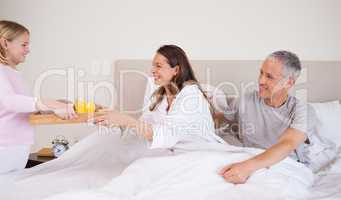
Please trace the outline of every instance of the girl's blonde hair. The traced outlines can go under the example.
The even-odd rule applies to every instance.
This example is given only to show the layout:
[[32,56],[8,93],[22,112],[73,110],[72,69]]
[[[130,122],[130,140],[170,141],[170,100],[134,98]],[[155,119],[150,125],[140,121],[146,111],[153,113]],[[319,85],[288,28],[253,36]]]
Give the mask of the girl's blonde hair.
[[[25,27],[24,26],[12,21],[0,20],[0,38],[3,38],[9,41],[11,41],[18,37],[19,36],[25,33],[28,33],[29,35],[29,30]],[[7,56],[6,55],[6,51],[4,47],[3,47],[0,42],[0,63],[4,64],[8,64]]]

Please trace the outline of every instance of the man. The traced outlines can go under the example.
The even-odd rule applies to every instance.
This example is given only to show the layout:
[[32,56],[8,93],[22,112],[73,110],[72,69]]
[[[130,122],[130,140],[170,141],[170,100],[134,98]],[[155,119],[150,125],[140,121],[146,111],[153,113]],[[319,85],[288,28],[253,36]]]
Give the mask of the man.
[[224,113],[225,118],[231,123],[238,121],[239,127],[239,132],[238,136],[244,147],[253,147],[266,149],[263,153],[242,162],[232,164],[224,167],[220,172],[226,181],[237,184],[241,184],[246,182],[249,176],[259,169],[270,167],[284,159],[288,156],[305,165],[315,171],[324,166],[334,158],[336,153],[335,145],[319,136],[316,130],[316,116],[312,109],[308,106],[289,94],[289,90],[293,87],[300,74],[301,68],[300,60],[295,54],[285,51],[277,51],[268,56],[261,67],[259,77],[259,90],[243,94],[235,105],[230,107],[231,110]]

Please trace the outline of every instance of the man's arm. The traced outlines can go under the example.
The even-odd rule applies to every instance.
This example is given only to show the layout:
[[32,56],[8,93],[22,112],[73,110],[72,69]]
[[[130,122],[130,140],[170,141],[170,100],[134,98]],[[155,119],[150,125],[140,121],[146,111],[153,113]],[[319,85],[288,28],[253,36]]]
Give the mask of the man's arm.
[[256,171],[263,168],[269,167],[279,162],[284,159],[301,144],[307,139],[304,133],[293,128],[288,128],[282,135],[277,143],[262,153],[245,161],[237,163],[232,164],[225,167],[220,171],[220,173],[226,181],[237,184],[242,184],[246,182],[249,176]]

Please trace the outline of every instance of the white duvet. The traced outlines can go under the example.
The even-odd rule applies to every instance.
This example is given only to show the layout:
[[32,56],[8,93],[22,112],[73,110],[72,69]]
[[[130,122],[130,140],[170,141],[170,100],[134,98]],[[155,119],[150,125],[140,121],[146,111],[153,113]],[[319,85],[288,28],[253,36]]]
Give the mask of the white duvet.
[[176,200],[203,199],[235,199],[239,200],[250,199],[299,199],[304,197],[313,181],[313,176],[309,169],[289,158],[270,168],[261,170],[256,173],[243,185],[234,185],[226,182],[217,173],[221,167],[230,163],[241,161],[261,152],[257,149],[233,147],[229,145],[201,143],[193,144],[178,144],[174,153],[165,153],[161,151],[154,150],[147,152],[148,157],[140,158],[145,152],[145,146],[135,138],[120,139],[119,134],[111,134],[103,135],[94,133],[78,143],[59,158],[54,160],[24,171],[18,174],[10,174],[6,176],[0,176],[0,200],[39,200],[43,199],[68,200],[76,199],[87,200],[118,199],[122,200],[139,199],[172,199]]
[[227,145],[212,145],[203,143],[201,144],[181,144],[177,146],[181,153],[171,155],[147,157],[139,159],[131,164],[118,176],[114,178],[103,187],[97,189],[93,189],[61,194],[50,197],[48,200],[133,200],[173,199],[175,200],[204,199],[236,199],[240,200],[249,199],[269,199],[273,200],[278,199],[302,199],[308,194],[308,189],[313,182],[313,175],[309,169],[289,158],[270,168],[261,170],[257,172],[250,178],[246,184],[240,185],[236,185],[228,183],[218,174],[219,169],[227,164],[244,160],[256,154],[260,153],[260,150],[235,147]]

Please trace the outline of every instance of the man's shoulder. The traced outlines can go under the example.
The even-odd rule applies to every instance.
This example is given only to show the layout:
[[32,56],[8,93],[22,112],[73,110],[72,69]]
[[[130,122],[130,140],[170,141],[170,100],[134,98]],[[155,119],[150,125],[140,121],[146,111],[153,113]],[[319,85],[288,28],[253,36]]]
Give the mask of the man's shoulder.
[[310,105],[306,102],[292,95],[289,95],[288,98],[287,102],[287,106],[289,109],[293,109],[297,111],[304,109],[307,109],[309,106]]
[[312,119],[316,118],[316,114],[315,110],[309,103],[294,96],[289,96],[287,106],[290,111],[293,112],[294,116],[305,116],[308,118]]

